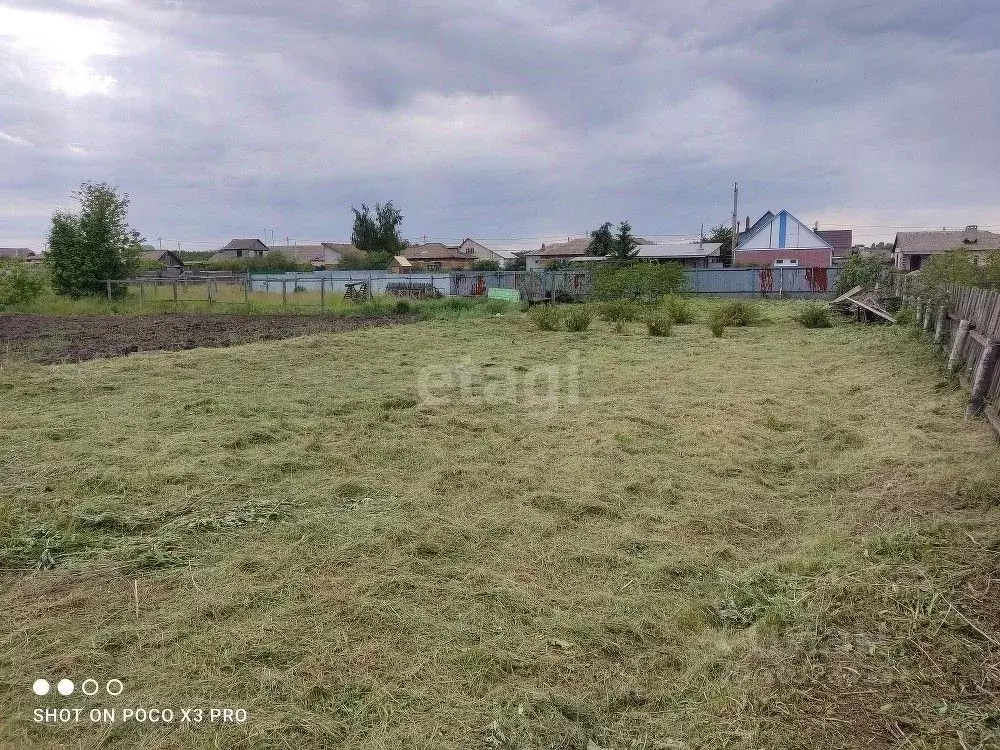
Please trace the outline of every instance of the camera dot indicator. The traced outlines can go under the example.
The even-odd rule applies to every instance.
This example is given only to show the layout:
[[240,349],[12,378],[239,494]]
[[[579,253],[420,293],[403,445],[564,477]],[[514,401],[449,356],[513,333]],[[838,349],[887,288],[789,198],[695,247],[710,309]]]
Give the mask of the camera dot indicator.
[[50,687],[49,681],[40,678],[35,680],[32,686],[32,690],[36,695],[41,696],[48,694]]
[[59,681],[57,685],[57,690],[61,696],[68,696],[72,694],[75,688],[74,684],[71,680],[64,678]]
[[84,680],[81,686],[81,690],[85,695],[90,696],[96,695],[100,688],[99,683],[95,680],[89,678]]
[[124,690],[123,683],[118,679],[110,679],[106,685],[106,690],[109,695],[116,696],[120,695]]

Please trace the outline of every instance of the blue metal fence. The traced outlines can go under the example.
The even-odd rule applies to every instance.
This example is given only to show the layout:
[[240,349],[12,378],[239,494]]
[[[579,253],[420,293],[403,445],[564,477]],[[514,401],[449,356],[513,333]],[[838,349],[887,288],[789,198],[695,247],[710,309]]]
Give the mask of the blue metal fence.
[[[317,271],[310,273],[254,274],[251,281],[251,290],[282,294],[283,288],[289,293],[296,290],[319,292],[321,283],[326,293],[344,293],[347,283],[365,281],[374,295],[385,293],[387,284],[394,282],[430,283],[444,295],[471,296],[485,295],[488,288],[520,289],[525,297],[547,296],[552,290],[570,297],[579,298],[589,290],[589,274],[584,270],[531,272],[523,271],[393,274],[381,271]],[[690,269],[686,271],[688,293],[720,296],[759,297],[825,298],[833,289],[841,268],[784,268]]]

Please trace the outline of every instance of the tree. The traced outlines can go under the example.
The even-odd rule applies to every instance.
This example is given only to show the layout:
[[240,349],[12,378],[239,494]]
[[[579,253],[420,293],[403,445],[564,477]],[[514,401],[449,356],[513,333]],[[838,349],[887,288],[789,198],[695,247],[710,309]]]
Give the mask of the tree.
[[614,249],[615,239],[611,229],[612,225],[611,222],[606,222],[597,229],[589,232],[590,242],[588,246],[588,254],[598,256],[605,256],[613,253]]
[[373,215],[368,206],[362,202],[360,211],[352,206],[355,218],[351,242],[359,249],[373,258],[386,256],[390,258],[403,252],[409,243],[400,237],[399,228],[403,219],[401,212],[390,201],[383,205],[376,203]]
[[847,263],[843,266],[834,286],[834,291],[838,294],[842,294],[857,286],[871,288],[881,281],[885,271],[885,266],[881,258],[877,256],[863,257],[857,253],[851,253]]
[[627,260],[634,257],[637,252],[638,242],[631,232],[631,224],[626,220],[620,223],[610,252],[607,257],[619,260]]
[[471,264],[469,271],[482,272],[489,272],[500,271],[501,269],[500,263],[494,260],[477,260]]
[[[130,199],[128,194],[119,195],[117,189],[105,183],[84,182],[74,196],[80,201],[81,213],[58,212],[52,217],[47,258],[53,287],[57,293],[76,297],[104,292],[106,280],[126,279],[138,270],[142,239],[140,234],[128,226],[127,215]],[[125,285],[114,285],[113,292],[120,296],[125,294]]]
[[708,242],[721,244],[720,251],[720,259],[724,266],[728,267],[733,265],[732,229],[723,225],[719,225],[711,228],[709,237],[703,239]]

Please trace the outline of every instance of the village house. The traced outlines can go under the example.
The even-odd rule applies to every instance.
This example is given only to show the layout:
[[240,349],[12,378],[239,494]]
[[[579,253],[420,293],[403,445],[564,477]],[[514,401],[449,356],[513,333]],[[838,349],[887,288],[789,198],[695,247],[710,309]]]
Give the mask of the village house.
[[317,244],[279,245],[270,247],[270,252],[280,252],[300,263],[307,264],[318,270],[331,269],[343,259],[345,255],[359,253],[358,249],[351,243],[322,242]]
[[28,262],[32,262],[41,259],[41,255],[36,254],[33,250],[26,248],[0,247],[0,260],[22,260]]
[[[703,242],[660,244],[646,242],[637,247],[633,259],[654,263],[661,263],[672,262],[691,268],[722,268],[721,259],[721,243],[713,243]],[[584,256],[570,258],[569,262],[575,263],[582,262],[600,262],[608,260],[606,256]]]
[[742,233],[738,233],[738,241],[733,262],[733,266],[770,267],[831,267],[834,250],[833,245],[786,210],[781,210],[777,215],[768,211],[751,227]]
[[581,237],[583,238],[570,239],[563,243],[544,244],[537,250],[523,253],[526,271],[537,271],[544,270],[552,265],[586,256],[589,254],[590,237]]
[[892,259],[894,267],[900,271],[910,271],[919,270],[927,259],[932,255],[958,249],[969,252],[977,263],[983,262],[989,253],[1000,251],[1000,234],[979,229],[977,225],[969,225],[963,230],[918,231],[897,233],[892,248]]
[[495,250],[484,245],[470,238],[466,238],[463,242],[454,248],[460,253],[464,255],[473,255],[477,261],[497,262],[502,268],[516,259],[514,252],[500,250]]
[[414,272],[427,271],[431,272],[444,271],[468,270],[477,259],[474,254],[461,252],[455,245],[450,247],[438,242],[431,242],[418,245],[412,245],[404,250],[403,257],[411,263]]
[[261,258],[269,252],[269,249],[260,239],[233,239],[224,247],[213,254],[210,259],[211,262],[220,262],[252,258],[256,257]]
[[169,250],[149,250],[141,253],[139,257],[141,262],[145,264],[155,264],[159,267],[154,271],[148,273],[163,277],[173,277],[180,276],[185,271],[185,265],[181,258],[175,253]]

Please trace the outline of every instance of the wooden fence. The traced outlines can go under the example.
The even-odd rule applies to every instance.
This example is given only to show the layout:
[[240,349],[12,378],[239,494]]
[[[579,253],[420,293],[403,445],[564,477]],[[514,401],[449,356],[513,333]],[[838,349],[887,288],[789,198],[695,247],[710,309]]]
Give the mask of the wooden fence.
[[1000,402],[1000,369],[997,365],[1000,352],[1000,292],[954,285],[947,288],[942,295],[932,298],[903,293],[903,305],[915,310],[918,322],[947,357],[947,366],[949,371],[958,373],[963,383],[971,392],[967,413],[969,417],[984,414],[1000,437],[1000,414],[997,409]]

